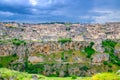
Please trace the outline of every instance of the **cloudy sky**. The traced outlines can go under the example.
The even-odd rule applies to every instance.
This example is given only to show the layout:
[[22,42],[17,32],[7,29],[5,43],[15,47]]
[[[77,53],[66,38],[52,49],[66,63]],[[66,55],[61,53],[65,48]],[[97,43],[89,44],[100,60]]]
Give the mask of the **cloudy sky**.
[[89,23],[97,23],[112,22],[116,22],[120,21],[120,0],[0,0],[0,21],[8,21],[25,22],[31,22],[35,23],[44,22],[72,22]]

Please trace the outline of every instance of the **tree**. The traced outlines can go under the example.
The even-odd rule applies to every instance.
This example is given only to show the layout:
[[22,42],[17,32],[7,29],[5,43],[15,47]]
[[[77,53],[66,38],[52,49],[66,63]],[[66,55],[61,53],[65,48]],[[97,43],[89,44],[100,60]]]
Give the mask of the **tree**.
[[85,52],[87,53],[87,57],[90,58],[92,54],[96,53],[94,52],[96,51],[92,48],[94,44],[94,42],[91,42],[90,45],[84,48]]

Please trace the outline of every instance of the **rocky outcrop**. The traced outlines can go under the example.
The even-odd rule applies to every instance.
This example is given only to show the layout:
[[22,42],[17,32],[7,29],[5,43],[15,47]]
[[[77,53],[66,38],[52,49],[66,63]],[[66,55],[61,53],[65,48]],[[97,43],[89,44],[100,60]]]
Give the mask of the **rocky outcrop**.
[[14,45],[8,44],[2,44],[4,45],[0,45],[0,56],[4,56],[11,55],[13,51],[11,50],[13,50],[12,46]]
[[17,46],[16,46],[11,43],[6,44],[8,43],[4,44],[0,44],[0,56],[8,56],[14,54],[18,55],[19,57],[20,58],[26,57],[25,56],[26,48],[27,47],[23,45]]
[[36,63],[43,62],[45,60],[41,57],[33,56],[29,56],[28,59],[29,62],[30,60],[30,63]]
[[29,43],[25,45],[16,46],[11,43],[7,44],[0,44],[0,56],[5,56],[13,54],[16,54],[20,57],[25,57],[26,51],[27,48],[30,56],[31,56],[35,54],[39,54],[39,53],[48,55],[52,53],[61,51],[70,50],[79,50],[84,47],[89,45],[88,44],[87,42],[71,42],[63,44],[56,42],[52,42],[42,43],[36,42],[32,42],[30,43]]
[[94,54],[92,57],[92,64],[97,64],[101,63],[105,61],[109,61],[109,54],[103,53],[96,53],[98,54]]
[[119,43],[115,46],[114,55],[118,56],[119,60],[120,58],[120,43]]

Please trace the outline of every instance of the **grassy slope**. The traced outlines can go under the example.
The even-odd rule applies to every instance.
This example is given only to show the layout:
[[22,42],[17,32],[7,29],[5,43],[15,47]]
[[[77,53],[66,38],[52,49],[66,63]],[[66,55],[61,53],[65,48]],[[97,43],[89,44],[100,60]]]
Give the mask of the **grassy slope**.
[[[20,72],[12,70],[11,70],[4,68],[0,68],[0,75],[1,75],[2,75],[2,77],[3,78],[8,78],[8,79],[12,76],[16,76],[15,80],[32,80],[32,76],[35,75],[37,76],[39,80],[73,80],[71,77],[62,78],[60,77],[46,77],[41,75],[33,74],[29,74],[24,72]],[[120,80],[120,76],[116,75],[118,74],[112,73],[101,73],[103,74],[100,73],[98,74],[97,74],[90,78],[91,77],[87,78],[89,77],[82,78],[80,77],[76,77],[78,78],[74,80],[119,80]],[[0,76],[0,78],[1,78],[1,76]]]
[[[41,75],[33,74],[29,74],[24,72],[20,72],[12,70],[11,70],[4,68],[0,68],[0,74],[2,74],[2,78],[7,78],[8,79],[12,76],[16,76],[15,80],[32,80],[32,76],[35,75],[37,76],[39,80],[72,80],[72,78],[70,77],[63,78],[59,77],[46,77]],[[77,80],[81,80],[81,78],[77,78]],[[85,80],[84,78],[83,80]],[[0,76],[0,78],[1,78],[1,77]],[[88,80],[88,79],[87,78],[87,80]]]
[[[19,72],[12,70],[11,70],[4,68],[0,68],[0,74],[2,74],[2,78],[8,78],[8,79],[12,76],[16,76],[15,80],[31,80],[32,79],[32,75],[34,74],[30,74],[23,72]],[[46,79],[46,77],[41,75],[37,75],[39,79],[40,78]]]
[[12,62],[10,61],[14,61],[18,58],[17,57],[16,55],[15,57],[11,55],[12,56],[1,56],[0,59],[0,63],[1,67],[8,67],[8,65]]

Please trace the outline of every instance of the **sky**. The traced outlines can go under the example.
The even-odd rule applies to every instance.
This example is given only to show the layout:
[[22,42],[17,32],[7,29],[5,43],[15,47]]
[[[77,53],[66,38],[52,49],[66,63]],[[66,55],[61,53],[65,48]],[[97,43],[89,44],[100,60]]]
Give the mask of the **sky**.
[[85,23],[97,23],[114,22],[120,22],[120,0],[0,0],[0,21],[7,21],[24,22],[36,23],[51,22],[62,22]]

